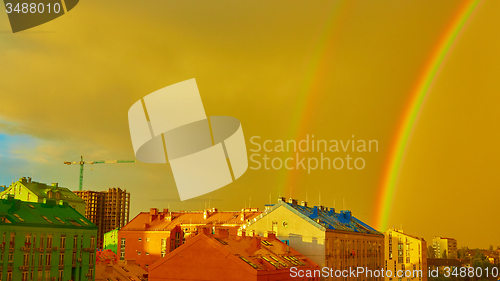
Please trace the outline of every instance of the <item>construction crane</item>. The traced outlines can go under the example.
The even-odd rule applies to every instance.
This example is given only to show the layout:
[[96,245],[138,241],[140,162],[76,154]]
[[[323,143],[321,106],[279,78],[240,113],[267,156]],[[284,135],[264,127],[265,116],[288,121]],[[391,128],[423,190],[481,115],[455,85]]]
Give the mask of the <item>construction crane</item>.
[[109,160],[89,161],[85,161],[83,160],[83,156],[81,156],[81,160],[77,162],[65,162],[63,163],[67,165],[78,164],[80,165],[80,172],[79,187],[79,191],[82,191],[83,183],[83,177],[84,165],[87,164],[92,164],[90,165],[97,164],[108,164],[127,163],[135,163],[138,161],[136,160]]

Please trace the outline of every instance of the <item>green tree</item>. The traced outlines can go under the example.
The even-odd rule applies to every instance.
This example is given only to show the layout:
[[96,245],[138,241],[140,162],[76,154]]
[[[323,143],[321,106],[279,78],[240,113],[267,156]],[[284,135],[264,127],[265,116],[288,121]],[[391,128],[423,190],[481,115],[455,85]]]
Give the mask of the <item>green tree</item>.
[[441,258],[442,258],[446,259],[447,257],[447,252],[448,251],[444,250]]

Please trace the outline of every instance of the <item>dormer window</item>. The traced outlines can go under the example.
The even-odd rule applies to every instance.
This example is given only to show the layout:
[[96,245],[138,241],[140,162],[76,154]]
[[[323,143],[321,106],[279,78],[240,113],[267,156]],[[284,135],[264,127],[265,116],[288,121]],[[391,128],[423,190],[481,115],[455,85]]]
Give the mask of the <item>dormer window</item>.
[[60,193],[56,192],[55,194],[55,198],[58,199],[60,199]]
[[53,195],[53,192],[52,191],[48,191],[47,194],[48,199],[52,199]]

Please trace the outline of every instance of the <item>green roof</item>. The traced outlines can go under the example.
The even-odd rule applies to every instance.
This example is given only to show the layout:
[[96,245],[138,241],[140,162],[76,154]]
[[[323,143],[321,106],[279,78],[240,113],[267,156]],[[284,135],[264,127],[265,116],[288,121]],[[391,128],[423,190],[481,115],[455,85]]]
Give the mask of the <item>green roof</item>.
[[58,186],[58,184],[49,185],[49,184],[42,183],[29,180],[24,177],[15,182],[5,189],[5,191],[1,192],[0,195],[8,194],[11,188],[15,185],[21,185],[25,188],[29,190],[34,194],[40,198],[48,198],[47,192],[52,191],[55,195],[51,198],[56,200],[55,194],[60,192],[60,198],[57,199],[68,201],[71,202],[75,202],[85,204],[84,200],[75,194],[69,189],[65,187]]
[[53,200],[49,200],[45,203],[26,202],[11,198],[5,199],[0,199],[0,227],[3,225],[13,225],[33,227],[48,227],[67,228],[90,229],[97,229],[97,226],[95,225],[74,209],[67,204],[59,205]]

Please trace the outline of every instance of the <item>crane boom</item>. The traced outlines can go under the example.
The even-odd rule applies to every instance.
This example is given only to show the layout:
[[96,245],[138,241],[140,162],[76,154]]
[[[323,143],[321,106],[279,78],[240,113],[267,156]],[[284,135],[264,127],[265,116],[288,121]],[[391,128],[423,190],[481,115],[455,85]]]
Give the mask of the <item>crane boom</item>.
[[97,164],[110,164],[131,163],[135,163],[138,161],[136,160],[105,160],[89,161],[85,161],[83,160],[83,156],[81,156],[81,161],[72,161],[74,162],[65,161],[64,164],[69,165],[75,164],[79,164],[80,166],[80,172],[79,187],[79,191],[82,191],[83,185],[83,175],[84,165],[87,164],[92,164],[90,165]]

